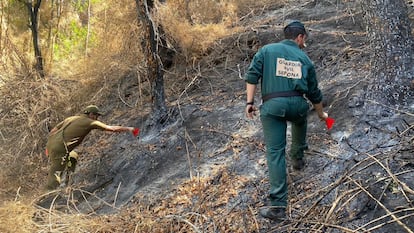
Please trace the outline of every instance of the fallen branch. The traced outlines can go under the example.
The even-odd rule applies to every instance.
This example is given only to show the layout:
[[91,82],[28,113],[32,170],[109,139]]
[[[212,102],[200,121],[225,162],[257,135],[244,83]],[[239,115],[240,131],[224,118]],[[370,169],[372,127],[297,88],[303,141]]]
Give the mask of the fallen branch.
[[368,196],[384,209],[384,211],[386,211],[388,215],[392,217],[397,223],[398,224],[406,230],[407,232],[412,233],[414,232],[402,222],[401,222],[399,218],[395,216],[395,214],[390,211],[377,199],[369,192],[360,184],[354,180],[349,177],[346,178],[350,179],[356,185],[362,189]]
[[[389,217],[391,215],[387,214],[386,214],[367,223],[354,230],[354,232],[359,232],[363,229],[372,224],[376,222],[381,221],[385,218]],[[390,223],[391,222],[387,222],[377,225],[377,226],[363,231],[369,232],[380,227]],[[414,211],[414,208],[407,208],[409,209],[404,209],[393,212],[393,214],[398,214],[402,212],[409,211]],[[410,216],[414,214],[409,214],[411,215],[407,215],[405,216]]]

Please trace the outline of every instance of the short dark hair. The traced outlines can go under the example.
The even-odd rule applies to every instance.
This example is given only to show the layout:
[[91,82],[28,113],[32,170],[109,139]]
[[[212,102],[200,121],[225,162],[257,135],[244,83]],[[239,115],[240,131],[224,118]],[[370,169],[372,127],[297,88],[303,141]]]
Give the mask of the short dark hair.
[[285,39],[295,39],[298,35],[302,34],[304,35],[308,35],[304,25],[299,21],[294,21],[290,23],[284,28],[284,33]]

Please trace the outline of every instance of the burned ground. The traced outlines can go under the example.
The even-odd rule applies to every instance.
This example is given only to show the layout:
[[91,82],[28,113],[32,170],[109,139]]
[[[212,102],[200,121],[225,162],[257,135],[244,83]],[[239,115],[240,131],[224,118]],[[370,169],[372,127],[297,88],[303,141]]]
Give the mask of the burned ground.
[[[128,135],[114,136],[95,133],[78,149],[82,155],[79,168],[75,175],[72,190],[56,199],[55,193],[37,200],[40,205],[49,208],[52,201],[56,209],[111,216],[112,232],[132,232],[139,226],[149,232],[382,232],[411,232],[414,227],[413,206],[414,184],[411,178],[413,170],[413,114],[402,111],[393,119],[365,120],[363,105],[368,104],[363,97],[368,80],[370,55],[357,3],[332,3],[328,1],[299,1],[299,5],[265,10],[263,14],[244,18],[240,23],[247,30],[217,42],[196,67],[189,68],[189,77],[180,79],[184,87],[178,97],[169,99],[170,117],[159,132],[146,132],[144,128],[139,139]],[[312,110],[309,114],[308,137],[310,148],[306,153],[306,166],[303,172],[294,172],[288,165],[289,193],[290,197],[288,211],[290,220],[278,225],[258,216],[257,209],[265,204],[268,185],[263,138],[259,119],[249,120],[244,118],[245,84],[241,78],[257,48],[267,43],[276,42],[282,38],[281,25],[286,18],[303,20],[311,32],[307,52],[316,65],[321,89],[324,94],[324,108],[336,121],[333,129],[328,131]],[[142,126],[148,114],[125,104],[127,98],[138,98],[130,90],[137,86],[135,77],[126,76],[118,91],[125,101],[108,100],[106,109],[109,117],[103,121]],[[176,60],[171,72],[165,75],[166,86],[177,85],[177,72],[182,69]],[[150,226],[149,222],[159,222],[159,227]]]

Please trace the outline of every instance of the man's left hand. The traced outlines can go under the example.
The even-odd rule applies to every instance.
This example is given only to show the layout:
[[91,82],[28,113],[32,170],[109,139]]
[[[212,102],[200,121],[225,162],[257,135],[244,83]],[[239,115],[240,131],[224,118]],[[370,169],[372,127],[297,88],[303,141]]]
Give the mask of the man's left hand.
[[256,116],[256,111],[258,111],[258,110],[254,105],[250,105],[250,104],[246,106],[245,111],[246,117],[250,119],[253,119],[254,116]]

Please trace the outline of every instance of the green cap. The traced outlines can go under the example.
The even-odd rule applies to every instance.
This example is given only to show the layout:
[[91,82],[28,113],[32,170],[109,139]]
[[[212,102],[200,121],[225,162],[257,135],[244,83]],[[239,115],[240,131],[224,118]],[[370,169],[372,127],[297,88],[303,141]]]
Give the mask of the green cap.
[[100,110],[96,105],[91,105],[87,106],[84,110],[83,113],[86,114],[92,113],[98,115],[103,115],[103,114]]
[[288,28],[297,28],[303,30],[304,34],[307,35],[308,35],[308,32],[307,32],[303,23],[297,20],[293,20],[295,21],[291,21],[288,25],[285,26],[284,31]]

